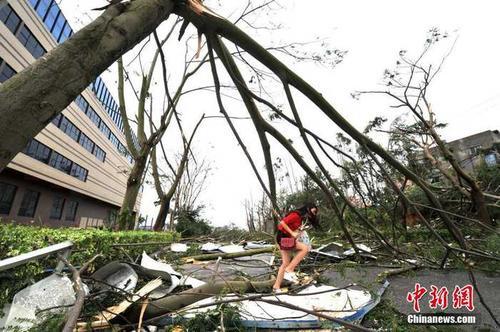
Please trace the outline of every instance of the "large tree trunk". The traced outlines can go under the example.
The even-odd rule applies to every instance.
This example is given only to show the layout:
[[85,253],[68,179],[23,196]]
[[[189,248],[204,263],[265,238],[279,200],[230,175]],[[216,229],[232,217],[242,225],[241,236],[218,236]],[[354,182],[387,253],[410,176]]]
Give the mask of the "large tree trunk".
[[135,221],[133,217],[134,213],[134,207],[136,203],[138,194],[142,183],[142,179],[146,168],[146,164],[148,153],[146,153],[135,159],[135,162],[127,181],[126,191],[123,200],[121,208],[119,213],[118,220],[119,227],[121,230],[128,229],[133,229]]
[[160,208],[155,221],[153,229],[155,231],[162,231],[166,223],[166,220],[169,212],[171,199],[166,195],[165,195],[160,198]]
[[[250,292],[270,292],[271,287],[275,280],[273,279],[266,281],[255,282],[247,281],[223,281],[212,283],[208,283],[202,286],[152,301],[148,305],[145,311],[143,318],[145,320],[178,310],[198,301],[215,295],[220,294],[224,291],[231,293],[236,293],[240,294]],[[135,303],[127,314],[127,318],[131,321],[138,321],[139,319],[142,303]]]
[[18,152],[22,151],[30,139],[37,135],[51,120],[74,100],[96,77],[110,66],[123,54],[150,34],[162,22],[167,19],[174,7],[174,2],[170,0],[136,0],[111,6],[99,17],[52,51],[42,57],[29,67],[0,85],[0,173]]

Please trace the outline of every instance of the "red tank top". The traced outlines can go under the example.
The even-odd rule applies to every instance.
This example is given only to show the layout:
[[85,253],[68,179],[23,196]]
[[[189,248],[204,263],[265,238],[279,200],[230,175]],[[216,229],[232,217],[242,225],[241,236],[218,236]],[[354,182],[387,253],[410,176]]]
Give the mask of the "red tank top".
[[[293,231],[297,230],[301,225],[302,223],[302,219],[300,215],[297,211],[293,211],[290,213],[280,221],[284,223]],[[288,233],[281,224],[278,224],[278,229],[283,232],[288,234]]]

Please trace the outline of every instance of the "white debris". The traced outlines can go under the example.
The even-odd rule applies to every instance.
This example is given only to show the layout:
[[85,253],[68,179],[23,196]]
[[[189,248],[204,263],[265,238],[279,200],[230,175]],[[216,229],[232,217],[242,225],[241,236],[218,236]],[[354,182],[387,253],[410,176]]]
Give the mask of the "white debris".
[[180,286],[185,285],[191,286],[193,288],[199,287],[205,284],[205,282],[192,277],[187,276],[183,276],[180,281],[179,284]]
[[270,266],[273,266],[276,256],[274,255],[273,254],[270,258],[270,260],[267,264]]
[[186,252],[188,250],[188,246],[186,244],[180,243],[172,243],[171,246],[171,251],[176,252]]
[[158,289],[155,294],[152,295],[152,297],[162,297],[157,295],[161,294],[165,295],[173,291],[176,287],[186,285],[196,288],[206,283],[199,280],[188,276],[184,276],[180,273],[174,270],[171,265],[166,263],[157,261],[152,258],[143,251],[141,262],[141,266],[146,268],[152,270],[162,271],[170,274],[171,280],[171,285],[167,288]]
[[144,252],[143,252],[141,260],[141,266],[142,266],[148,269],[167,272],[168,274],[177,276],[182,277],[182,274],[174,270],[171,265],[166,263],[155,260],[148,255]]
[[[5,326],[6,330],[13,329],[26,330],[32,327],[37,321],[36,312],[53,307],[68,306],[73,304],[76,299],[71,280],[67,277],[54,274],[20,291],[15,295],[6,320]],[[61,308],[59,308],[57,312],[61,312]]]
[[171,280],[170,278],[171,284],[168,286],[163,286],[163,285],[157,288],[150,293],[149,292],[149,297],[154,300],[156,299],[163,298],[166,294],[170,294],[180,283],[180,279],[177,277],[173,275],[171,275]]
[[[363,244],[357,244],[356,246],[360,249],[366,251],[366,252],[370,252],[373,250],[367,246]],[[344,255],[349,256],[353,255],[355,252],[354,248],[350,248],[352,249],[347,250],[343,253]]]
[[223,246],[219,248],[219,250],[225,253],[232,253],[241,252],[245,251],[244,247],[240,245],[236,245],[232,244],[231,245]]
[[[263,299],[288,303],[305,309],[323,312],[333,317],[359,319],[370,309],[377,304],[381,295],[387,286],[385,284],[378,293],[375,298],[367,291],[350,289],[338,289],[334,287],[325,285],[319,286],[312,285],[303,290],[296,295],[288,295],[284,293],[271,296],[265,297]],[[248,327],[271,328],[284,328],[315,327],[319,327],[319,320],[316,316],[281,306],[254,300],[256,301],[243,301],[238,304],[238,311],[240,312],[242,323]],[[197,307],[208,304],[221,299],[213,297],[195,303],[188,307],[186,313],[185,317],[190,317],[214,308],[214,306],[202,308]],[[230,295],[223,299],[233,299],[237,297]]]
[[245,250],[258,249],[271,247],[275,246],[273,244],[269,244],[262,241],[252,242],[253,241],[248,241],[245,246]]
[[220,244],[217,244],[210,242],[203,244],[201,248],[202,251],[214,251],[218,250],[221,246]]
[[128,264],[116,261],[114,261],[107,264],[99,269],[93,274],[92,273],[92,278],[96,280],[104,281],[104,283],[100,283],[98,282],[94,285],[94,289],[106,290],[110,289],[113,290],[117,289],[121,289],[126,292],[133,292],[138,281],[138,276],[134,269]]

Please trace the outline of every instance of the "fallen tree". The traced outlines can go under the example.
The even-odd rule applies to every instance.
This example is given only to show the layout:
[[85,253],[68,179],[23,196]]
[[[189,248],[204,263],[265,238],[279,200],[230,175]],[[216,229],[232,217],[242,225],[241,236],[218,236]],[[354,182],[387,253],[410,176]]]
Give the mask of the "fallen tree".
[[[150,301],[144,313],[144,319],[149,319],[178,310],[203,299],[221,294],[225,292],[241,294],[250,292],[263,293],[269,293],[275,280],[271,279],[266,281],[254,282],[248,280],[240,281],[223,281],[205,284],[205,285],[159,299]],[[136,302],[127,313],[127,318],[132,321],[138,321],[142,307],[142,303]]]
[[205,254],[188,257],[183,258],[186,261],[200,261],[215,260],[219,258],[225,259],[229,259],[248,256],[265,253],[272,253],[277,249],[273,246],[271,247],[263,248],[248,250],[232,253],[223,253]]

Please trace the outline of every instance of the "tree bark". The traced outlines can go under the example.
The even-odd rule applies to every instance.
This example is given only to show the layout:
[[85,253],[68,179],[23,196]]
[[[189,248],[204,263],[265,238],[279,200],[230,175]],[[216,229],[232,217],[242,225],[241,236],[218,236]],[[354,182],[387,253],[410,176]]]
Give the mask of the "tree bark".
[[161,231],[165,225],[168,214],[170,209],[170,205],[171,197],[166,196],[168,195],[163,195],[160,199],[160,208],[157,215],[153,228],[154,231]]
[[0,85],[0,173],[18,152],[22,151],[30,139],[37,135],[52,119],[66,107],[93,81],[122,55],[150,34],[162,22],[168,18],[174,7],[174,2],[170,0],[137,0],[110,6],[102,15],[30,66]]
[[[237,293],[258,292],[270,292],[274,280],[272,280],[257,282],[251,282],[247,280],[243,281],[224,281],[212,283],[208,283],[202,286],[156,300],[150,302],[144,314],[144,319],[147,320],[185,307],[200,300],[214,296],[221,293],[226,290],[230,293]],[[140,314],[141,306],[141,302],[135,302],[127,316],[130,321],[138,321]]]
[[140,157],[135,159],[135,162],[132,168],[127,181],[126,191],[123,200],[121,208],[119,212],[118,221],[120,229],[133,229],[135,220],[133,219],[134,209],[142,182],[142,180],[146,167],[148,153],[144,153],[140,152]]
[[273,247],[268,247],[256,249],[241,251],[243,252],[226,253],[205,254],[194,256],[184,258],[184,260],[189,261],[191,260],[198,261],[214,260],[220,257],[224,259],[229,259],[248,256],[255,255],[263,253],[270,253],[274,251],[276,247],[272,246]]

